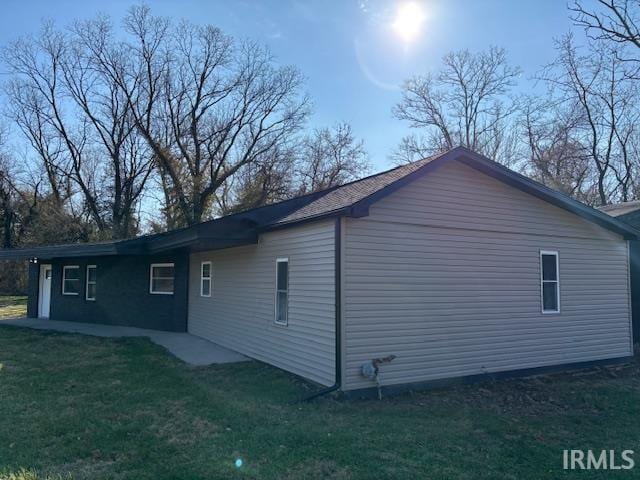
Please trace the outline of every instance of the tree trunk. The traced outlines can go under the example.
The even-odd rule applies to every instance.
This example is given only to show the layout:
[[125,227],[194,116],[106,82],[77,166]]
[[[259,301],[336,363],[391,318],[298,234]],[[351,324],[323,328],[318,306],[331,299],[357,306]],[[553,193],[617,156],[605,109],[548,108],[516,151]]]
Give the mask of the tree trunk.
[[5,209],[3,216],[3,248],[13,248],[13,231],[14,213],[8,209]]

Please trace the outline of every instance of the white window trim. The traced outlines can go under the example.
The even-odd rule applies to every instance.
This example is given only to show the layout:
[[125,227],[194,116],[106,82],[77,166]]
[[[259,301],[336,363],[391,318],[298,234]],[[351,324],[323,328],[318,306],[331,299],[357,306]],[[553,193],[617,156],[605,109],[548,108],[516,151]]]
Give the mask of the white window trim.
[[[559,314],[561,309],[560,292],[560,282],[559,259],[559,255],[558,251],[550,250],[540,250],[539,258],[540,266],[540,288],[541,310],[542,314]],[[543,287],[545,282],[543,279],[543,263],[542,261],[543,255],[554,255],[556,263],[556,281],[545,281],[548,283],[552,282],[556,284],[557,305],[557,309],[553,310],[544,310],[544,289]]]
[[[79,273],[80,266],[78,265],[69,265],[67,266],[63,266],[62,287],[62,295],[74,296],[78,296],[80,294],[77,292],[66,292],[65,289],[66,275],[66,271],[70,269],[77,269]],[[74,281],[78,281],[80,285],[80,278],[76,279],[78,280],[73,280],[69,279],[69,280]],[[79,278],[79,274],[78,272],[78,276]]]
[[174,295],[174,291],[171,292],[161,292],[153,291],[153,269],[157,267],[174,267],[174,290],[175,290],[175,263],[152,263],[150,267],[149,293],[156,295]]
[[97,275],[97,266],[95,265],[87,265],[86,270],[85,292],[85,299],[88,301],[95,301],[96,297],[95,296],[91,298],[89,296],[89,286],[90,284],[97,285],[97,278],[92,282],[89,281],[89,269],[95,269],[96,271],[96,277]]
[[[211,261],[201,261],[200,276],[200,296],[210,298],[212,293],[213,287],[213,269]],[[204,295],[204,291],[203,287],[205,278],[209,280],[209,293]],[[204,266],[209,264],[209,277],[204,277]]]
[[[288,316],[289,302],[290,280],[289,258],[287,257],[276,258],[275,280],[274,309],[274,323],[279,326],[288,326]],[[285,321],[278,321],[278,293],[281,291],[285,291],[287,294],[287,301]],[[278,290],[278,267],[280,263],[287,263],[287,290]]]

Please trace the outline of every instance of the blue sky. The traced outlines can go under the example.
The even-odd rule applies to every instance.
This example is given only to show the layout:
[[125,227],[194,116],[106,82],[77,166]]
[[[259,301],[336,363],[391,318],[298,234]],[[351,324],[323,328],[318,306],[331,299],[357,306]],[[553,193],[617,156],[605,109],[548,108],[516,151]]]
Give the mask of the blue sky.
[[[402,0],[308,0],[236,1],[159,0],[146,2],[158,14],[216,25],[234,36],[251,38],[269,45],[279,62],[297,65],[307,78],[308,92],[314,101],[313,125],[322,126],[341,121],[351,122],[356,134],[364,140],[375,170],[390,166],[389,156],[408,130],[407,126],[393,119],[391,110],[400,98],[399,84],[406,78],[438,67],[441,57],[450,50],[461,49],[480,50],[492,45],[506,47],[511,62],[524,70],[518,89],[524,93],[533,87],[530,77],[553,58],[553,40],[572,29],[565,1],[558,0],[419,0],[426,15],[421,35],[411,44],[404,43],[391,28],[395,12]],[[62,25],[75,18],[88,18],[101,11],[118,20],[135,1],[58,0],[54,1],[5,0],[0,23],[0,42],[4,44],[19,35],[37,31],[43,18],[50,18]]]

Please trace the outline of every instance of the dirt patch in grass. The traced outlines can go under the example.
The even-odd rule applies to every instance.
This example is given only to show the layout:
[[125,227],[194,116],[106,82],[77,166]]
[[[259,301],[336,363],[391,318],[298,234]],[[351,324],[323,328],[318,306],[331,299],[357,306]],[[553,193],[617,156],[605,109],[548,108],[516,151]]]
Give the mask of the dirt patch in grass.
[[341,467],[331,460],[313,460],[309,461],[303,461],[287,473],[283,478],[290,480],[297,480],[301,479],[312,480],[348,480],[352,478],[349,472],[348,468]]
[[61,475],[49,475],[45,473],[40,473],[36,471],[32,470],[24,469],[19,469],[18,471],[12,472],[4,471],[4,472],[0,470],[0,480],[73,480],[71,474]]
[[207,419],[202,417],[194,417],[192,413],[186,405],[184,401],[175,401],[168,403],[167,408],[172,414],[165,417],[158,414],[149,428],[155,434],[158,439],[166,442],[171,445],[188,446],[198,442],[206,441],[217,435],[221,428]]
[[571,372],[517,379],[503,380],[438,392],[424,393],[418,394],[422,399],[442,396],[450,402],[453,391],[461,393],[456,398],[468,406],[476,406],[480,405],[497,413],[531,417],[544,417],[551,412],[561,414],[569,411],[573,413],[598,414],[602,409],[597,400],[603,395],[599,388],[616,388],[634,390],[640,389],[640,378],[637,364],[606,366]]
[[[98,450],[94,450],[88,458],[76,460],[75,462],[61,464],[49,469],[53,472],[67,472],[68,479],[84,479],[105,478],[114,479],[119,478],[123,479],[127,478],[120,475],[114,475],[112,469],[116,463],[115,459],[107,459],[103,458],[103,454]],[[45,470],[43,474],[54,478],[59,474],[54,473],[50,473]],[[40,480],[40,476],[36,478]]]
[[26,311],[27,297],[21,296],[0,296],[0,320],[7,319],[20,318],[26,316]]

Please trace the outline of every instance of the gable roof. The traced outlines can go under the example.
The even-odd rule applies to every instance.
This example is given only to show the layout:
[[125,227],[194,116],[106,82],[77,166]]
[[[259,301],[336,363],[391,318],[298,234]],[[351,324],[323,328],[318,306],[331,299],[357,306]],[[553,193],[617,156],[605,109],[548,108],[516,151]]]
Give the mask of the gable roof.
[[462,147],[457,147],[464,152],[459,160],[468,165],[513,187],[537,197],[565,210],[575,214],[589,221],[618,234],[629,240],[635,240],[640,238],[640,231],[626,223],[616,219],[598,210],[580,202],[561,192],[552,189],[481,155]]
[[616,204],[605,205],[598,208],[600,210],[614,217],[618,217],[626,215],[634,212],[640,210],[640,200],[636,200],[634,201],[624,202]]
[[449,161],[457,160],[483,173],[511,186],[579,216],[630,239],[637,239],[640,232],[628,224],[599,211],[512,170],[464,147],[457,147],[445,152],[375,175],[343,185],[278,221],[275,225],[285,225],[337,213],[356,217],[367,215],[369,206],[399,189],[416,179],[425,175]]
[[276,224],[284,224],[317,217],[331,212],[338,211],[352,206],[358,202],[388,187],[395,182],[418,170],[443,154],[438,154],[421,160],[397,167],[393,169],[345,184],[328,192],[316,200],[280,219]]
[[448,151],[343,185],[230,215],[178,230],[126,240],[87,244],[79,244],[0,250],[0,259],[41,257],[46,258],[126,254],[135,255],[156,253],[180,249],[195,251],[208,250],[255,243],[260,232],[277,228],[284,228],[304,222],[327,218],[344,216],[359,217],[367,215],[369,206],[416,179],[425,175],[449,161],[457,160],[485,174],[617,233],[628,239],[637,239],[640,233],[628,224],[590,207],[511,170],[500,164],[463,147],[457,147]]
[[636,228],[640,228],[640,200],[602,206],[598,208],[607,214]]

